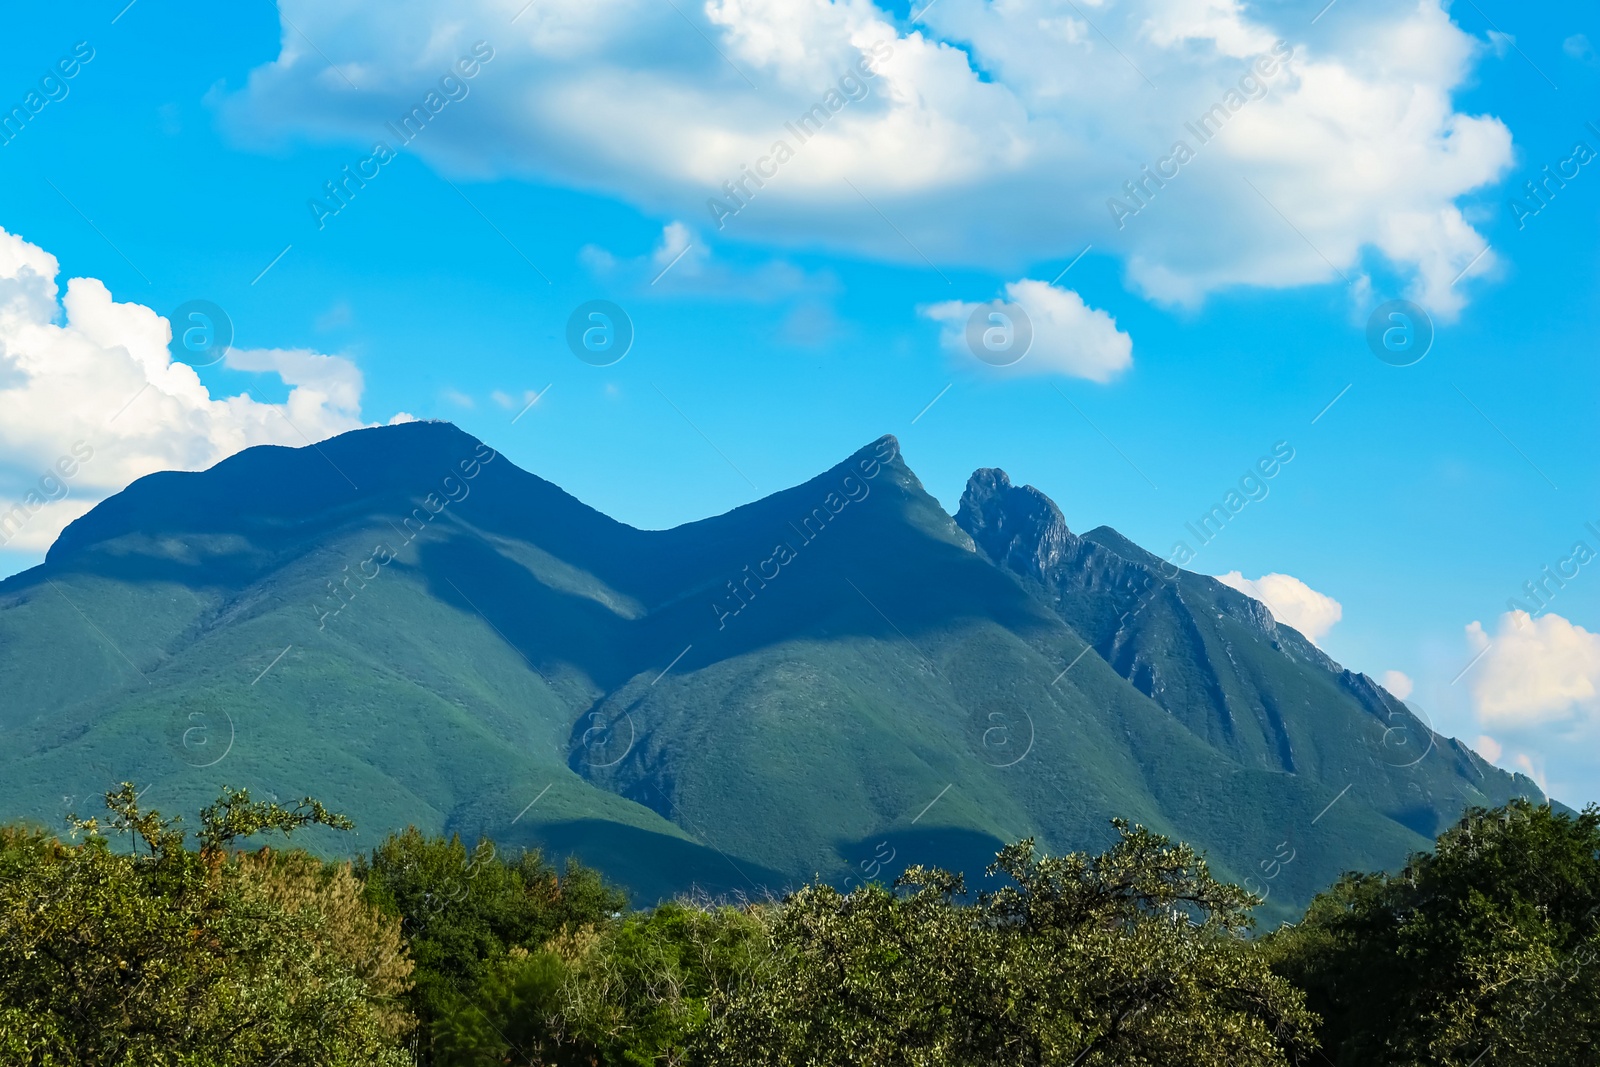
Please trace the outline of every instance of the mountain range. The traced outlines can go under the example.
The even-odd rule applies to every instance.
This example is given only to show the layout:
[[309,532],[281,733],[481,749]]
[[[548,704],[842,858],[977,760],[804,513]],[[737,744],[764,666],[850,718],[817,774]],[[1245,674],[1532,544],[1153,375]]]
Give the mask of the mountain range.
[[1263,919],[1289,918],[1343,870],[1395,867],[1468,806],[1543,795],[1529,778],[1504,772],[1442,735],[1367,676],[1344,669],[1258,602],[1210,577],[1178,569],[1106,527],[1075,534],[1050,498],[992,468],[974,473],[953,517],[926,491],[887,436],[814,479],[716,517],[656,532],[611,520],[448,423],[418,422],[351,432],[306,448],[252,447],[203,472],[146,476],[66,528],[41,565],[0,583],[0,815],[60,828],[67,812],[93,813],[99,792],[130,779],[164,812],[195,811],[227,784],[285,800],[311,794],[357,820],[357,838],[316,838],[325,853],[357,850],[406,825],[583,857],[629,887],[642,903],[691,888],[759,896],[817,876],[843,886],[923,863],[962,869],[973,885],[1001,843],[1032,835],[1049,851],[1103,846],[1118,815],[1203,848],[1216,872],[1266,895]]

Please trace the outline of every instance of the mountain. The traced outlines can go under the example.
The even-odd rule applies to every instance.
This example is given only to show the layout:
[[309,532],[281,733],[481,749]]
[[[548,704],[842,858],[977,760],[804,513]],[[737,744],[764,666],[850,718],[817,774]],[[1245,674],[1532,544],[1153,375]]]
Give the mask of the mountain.
[[357,819],[357,840],[317,839],[326,851],[364,847],[405,824],[584,856],[648,899],[691,887],[758,894],[818,875],[841,884],[931,862],[979,873],[1000,843],[1032,834],[1052,851],[1103,845],[1118,814],[1205,848],[1218,872],[1269,893],[1266,918],[1288,917],[1344,869],[1394,866],[1467,805],[1542,794],[1426,726],[1369,678],[1344,670],[1255,601],[1204,576],[1177,570],[1106,528],[1075,535],[1048,497],[989,468],[975,473],[953,518],[928,494],[886,436],[815,479],[717,517],[662,531],[640,531],[604,516],[447,423],[412,423],[352,432],[306,448],[253,447],[204,472],[147,476],[67,528],[40,567],[0,582],[0,816],[57,825],[117,780],[134,780],[163,811],[195,810],[227,783],[284,798],[313,794]]

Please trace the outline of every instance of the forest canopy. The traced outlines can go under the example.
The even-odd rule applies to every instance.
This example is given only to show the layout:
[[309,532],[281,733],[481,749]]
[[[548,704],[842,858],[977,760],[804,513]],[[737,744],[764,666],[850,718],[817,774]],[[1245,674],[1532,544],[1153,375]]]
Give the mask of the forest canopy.
[[1028,839],[1002,849],[981,888],[938,868],[911,867],[898,880],[841,891],[817,883],[765,902],[680,899],[638,911],[593,868],[405,830],[353,861],[329,862],[278,840],[310,826],[350,830],[350,821],[308,798],[289,808],[231,789],[200,814],[192,841],[179,820],[141,809],[134,784],[123,784],[97,818],[70,818],[66,837],[18,825],[0,827],[0,1064],[33,1067],[343,1067],[347,1065],[848,1065],[906,1067],[1209,1065],[1594,1065],[1600,1016],[1600,809],[1571,815],[1522,802],[1470,812],[1397,873],[1351,873],[1317,898],[1299,923],[1256,937],[1251,892],[1216,879],[1195,850],[1119,820],[1106,852],[1047,856]]

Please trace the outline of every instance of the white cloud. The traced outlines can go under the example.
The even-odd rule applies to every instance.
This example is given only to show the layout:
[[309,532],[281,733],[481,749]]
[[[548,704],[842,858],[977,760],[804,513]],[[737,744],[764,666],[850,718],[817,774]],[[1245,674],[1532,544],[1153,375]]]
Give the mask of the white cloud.
[[1404,701],[1414,692],[1414,681],[1403,672],[1396,670],[1386,670],[1380,678],[1380,685],[1398,699]]
[[283,350],[246,350],[232,349],[225,358],[225,365],[236,370],[274,374],[293,388],[284,407],[290,419],[296,422],[305,419],[314,423],[328,410],[358,416],[364,383],[360,370],[346,358],[321,354],[305,349]]
[[1501,743],[1491,736],[1485,734],[1478,737],[1474,746],[1477,752],[1490,763],[1497,763],[1504,751]]
[[[461,0],[446,9],[428,1],[284,0],[281,53],[222,105],[236,135],[262,139],[305,132],[366,150],[481,38],[496,51],[469,84],[471,95],[441,112],[407,148],[454,175],[523,175],[612,193],[665,217],[714,224],[708,201],[741,180],[745,204],[722,235],[921,262],[919,256],[1012,272],[1069,258],[1087,243],[1124,258],[1132,281],[1156,300],[1190,305],[1227,286],[1283,287],[1340,280],[1373,252],[1413,278],[1411,294],[1448,319],[1464,299],[1450,281],[1486,245],[1457,208],[1459,198],[1502,177],[1512,160],[1510,131],[1496,117],[1456,112],[1452,101],[1491,46],[1456,27],[1441,0],[1346,7],[1311,33],[1301,18],[1271,25],[1271,11],[1232,0],[1136,0],[1096,8],[1096,31],[1051,0],[941,0],[907,34],[872,0],[713,0],[680,8],[647,0]],[[1194,154],[1135,217],[1116,226],[1107,203],[1182,140]],[[1252,58],[1270,51],[1281,35],[1294,55],[1284,68],[1239,87]],[[1202,143],[1186,127],[1215,103],[1223,106],[1223,128]],[[826,119],[802,141],[787,127],[817,104]],[[744,176],[765,157],[761,185]],[[770,163],[779,140],[794,156]],[[345,85],[328,60],[361,88]]]
[[61,295],[57,259],[42,249],[0,228],[0,510],[0,540],[8,549],[45,550],[65,525],[135,479],[158,470],[200,470],[248,446],[262,444],[303,445],[360,426],[361,373],[349,360],[302,350],[234,350],[227,355],[227,365],[235,370],[274,374],[292,388],[284,404],[261,403],[249,395],[212,397],[193,368],[169,358],[170,323],[147,306],[115,302],[104,284],[92,278],[72,278]]
[[[1025,357],[1005,369],[1015,373],[1065,375],[1105,383],[1132,365],[1132,341],[1128,334],[1117,329],[1114,317],[1102,310],[1090,308],[1076,292],[1027,278],[1005,285],[1007,300],[1025,310],[1032,329],[1032,341]],[[975,358],[968,346],[966,333],[969,317],[981,305],[954,300],[934,304],[921,310],[925,316],[942,324],[941,343],[959,361],[971,363]]]
[[1521,610],[1503,614],[1492,638],[1478,620],[1465,627],[1469,645],[1482,658],[1471,670],[1471,690],[1475,712],[1485,725],[1513,728],[1586,719],[1600,709],[1600,634],[1592,633],[1551,612],[1534,618]]
[[1270,573],[1254,580],[1244,578],[1241,572],[1235,571],[1216,577],[1218,581],[1258,600],[1268,607],[1276,620],[1294,628],[1315,644],[1342,618],[1342,606],[1338,601],[1313,589],[1297,578],[1286,574]]

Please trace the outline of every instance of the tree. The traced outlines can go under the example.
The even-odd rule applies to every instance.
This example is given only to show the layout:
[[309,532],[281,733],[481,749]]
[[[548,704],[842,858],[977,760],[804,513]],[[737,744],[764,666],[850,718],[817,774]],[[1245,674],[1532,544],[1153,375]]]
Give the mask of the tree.
[[434,1028],[433,1051],[437,1061],[449,1067],[545,1067],[549,1065],[586,1065],[598,1062],[592,1049],[562,1034],[560,993],[571,974],[558,955],[543,951],[533,953],[514,945],[506,955],[488,965],[470,994],[451,992]]
[[1274,934],[1265,945],[1276,971],[1307,990],[1309,1004],[1325,1019],[1320,1032],[1327,1056],[1337,1065],[1437,1064],[1441,1067],[1524,1065],[1571,1067],[1600,1064],[1600,836],[1600,808],[1591,806],[1575,817],[1519,799],[1497,809],[1474,808],[1438,838],[1434,852],[1416,854],[1398,875],[1351,874],[1314,900],[1301,924]]
[[674,1067],[687,1063],[692,1040],[708,1019],[708,999],[734,992],[757,978],[769,939],[756,910],[681,900],[597,926],[586,925],[557,935],[535,952],[514,945],[503,959],[491,964],[470,995],[454,1001],[435,1027],[434,1050],[439,1063],[457,1067],[497,1064],[526,1065],[606,1064],[621,1067]]
[[1271,972],[1243,937],[1255,899],[1243,890],[1216,882],[1193,850],[1117,820],[1119,843],[1099,856],[1036,857],[1031,839],[1006,847],[988,871],[1012,882],[967,904],[960,875],[914,867],[897,880],[896,892],[875,883],[842,895],[825,886],[807,887],[785,901],[772,923],[775,963],[764,980],[715,1001],[699,1047],[706,1064],[734,1065],[818,1063],[982,1067],[986,1065],[1273,1065],[1310,1048],[1311,1018],[1297,990]]
[[96,819],[71,821],[88,839],[69,845],[46,834],[8,829],[0,833],[0,1044],[9,1062],[44,1067],[76,1067],[306,1065],[402,1064],[406,1062],[377,1003],[382,997],[331,943],[326,919],[315,906],[275,898],[262,878],[227,850],[231,842],[261,830],[349,824],[309,800],[290,813],[274,805],[252,804],[246,791],[226,791],[218,806],[201,815],[203,854],[188,850],[177,820],[140,810],[134,785],[106,794],[107,826],[114,836],[130,838],[128,852],[116,852]]
[[320,919],[315,935],[319,948],[333,955],[365,984],[379,1030],[393,1038],[403,1037],[415,1028],[416,1022],[406,1002],[414,966],[398,922],[365,901],[362,884],[356,877],[349,862],[328,863],[301,851],[281,852],[266,850],[238,857],[239,877],[255,887],[269,902],[291,912],[310,912]]

